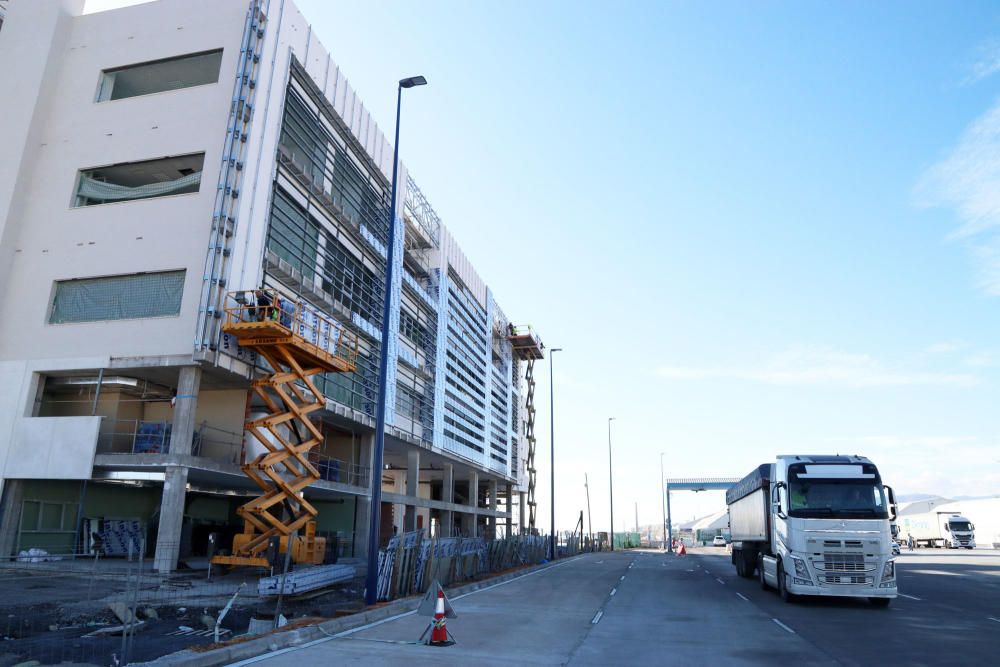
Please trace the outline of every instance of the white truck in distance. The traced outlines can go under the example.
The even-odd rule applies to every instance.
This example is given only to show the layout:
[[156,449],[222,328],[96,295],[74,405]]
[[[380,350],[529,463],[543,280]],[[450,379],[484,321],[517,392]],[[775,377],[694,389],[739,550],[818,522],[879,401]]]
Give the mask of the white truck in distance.
[[890,523],[895,517],[895,502],[892,490],[882,485],[877,467],[867,458],[855,456],[786,455],[777,457],[776,462],[761,465],[726,492],[732,542],[732,561],[739,576],[751,578],[758,574],[762,587],[775,587],[786,603],[799,595],[865,597],[875,606],[885,607],[898,595]]
[[974,526],[969,519],[956,512],[928,512],[923,514],[901,517],[902,525],[901,535],[904,540],[911,534],[917,546],[975,549],[976,545],[974,530]]

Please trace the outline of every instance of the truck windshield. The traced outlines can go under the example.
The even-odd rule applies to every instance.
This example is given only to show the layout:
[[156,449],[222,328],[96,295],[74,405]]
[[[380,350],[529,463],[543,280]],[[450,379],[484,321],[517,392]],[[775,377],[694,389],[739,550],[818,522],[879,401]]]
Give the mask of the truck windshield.
[[789,516],[803,518],[876,518],[881,519],[888,518],[887,505],[883,488],[877,480],[867,479],[799,479],[792,475],[788,485]]
[[949,523],[952,531],[971,531],[972,527],[970,523],[966,521],[950,521]]

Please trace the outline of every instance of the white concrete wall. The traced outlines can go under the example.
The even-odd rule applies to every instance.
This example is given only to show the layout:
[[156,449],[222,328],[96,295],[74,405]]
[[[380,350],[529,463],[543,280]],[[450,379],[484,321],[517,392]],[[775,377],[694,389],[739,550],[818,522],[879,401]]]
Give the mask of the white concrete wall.
[[[169,0],[72,18],[64,41],[51,47],[58,64],[46,71],[42,86],[51,95],[39,97],[33,118],[42,125],[26,149],[35,155],[23,165],[17,191],[13,195],[19,226],[9,278],[3,291],[6,312],[16,315],[0,319],[0,359],[44,358],[72,350],[80,356],[107,353],[117,356],[163,355],[190,353],[218,177],[218,172],[246,3],[241,0],[206,3],[195,0]],[[47,324],[55,280],[173,269],[187,269],[180,316],[154,319],[55,325]],[[206,154],[200,193],[72,209],[78,169],[202,151]],[[98,103],[94,101],[101,69],[221,47],[225,48],[219,83],[127,99]],[[0,68],[0,90],[16,90],[18,66]],[[17,42],[20,32],[33,28],[13,22],[3,36]],[[34,105],[34,96],[14,96],[7,99],[14,107]]]

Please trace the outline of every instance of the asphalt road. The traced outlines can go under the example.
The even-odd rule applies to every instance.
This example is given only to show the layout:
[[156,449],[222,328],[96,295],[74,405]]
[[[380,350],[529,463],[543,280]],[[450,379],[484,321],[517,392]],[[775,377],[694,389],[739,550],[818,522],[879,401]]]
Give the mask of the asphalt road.
[[629,664],[796,665],[910,665],[997,664],[1000,640],[1000,552],[917,552],[899,557],[901,589],[904,595],[887,608],[876,608],[861,600],[809,599],[786,605],[773,591],[762,591],[756,581],[738,578],[723,549],[704,548],[682,557],[653,552],[591,554],[561,562],[550,568],[451,600],[459,616],[447,623],[458,644],[443,649],[414,643],[430,619],[409,614],[293,649],[281,651],[240,663],[274,667],[300,667],[357,660],[367,665],[503,665],[518,664],[625,665]]
[[886,609],[877,609],[858,599],[804,598],[790,604],[783,603],[774,591],[763,591],[755,580],[739,579],[723,549],[702,548],[691,558],[718,587],[747,598],[749,604],[779,620],[819,651],[842,665],[935,665],[1000,664],[1000,551],[989,550],[961,551],[919,549],[913,552],[904,551],[897,559],[900,596]]

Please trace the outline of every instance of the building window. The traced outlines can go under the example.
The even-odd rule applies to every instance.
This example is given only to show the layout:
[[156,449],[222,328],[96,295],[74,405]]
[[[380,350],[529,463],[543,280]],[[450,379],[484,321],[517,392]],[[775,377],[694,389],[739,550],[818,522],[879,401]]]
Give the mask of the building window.
[[214,83],[218,81],[223,50],[218,50],[187,55],[111,69],[102,71],[97,97],[98,102],[121,99],[186,88],[201,85]]
[[185,270],[121,275],[97,278],[57,281],[55,285],[55,296],[49,322],[53,324],[175,316],[179,315],[185,275]]
[[74,205],[79,207],[199,192],[204,158],[204,153],[178,156],[80,170]]

